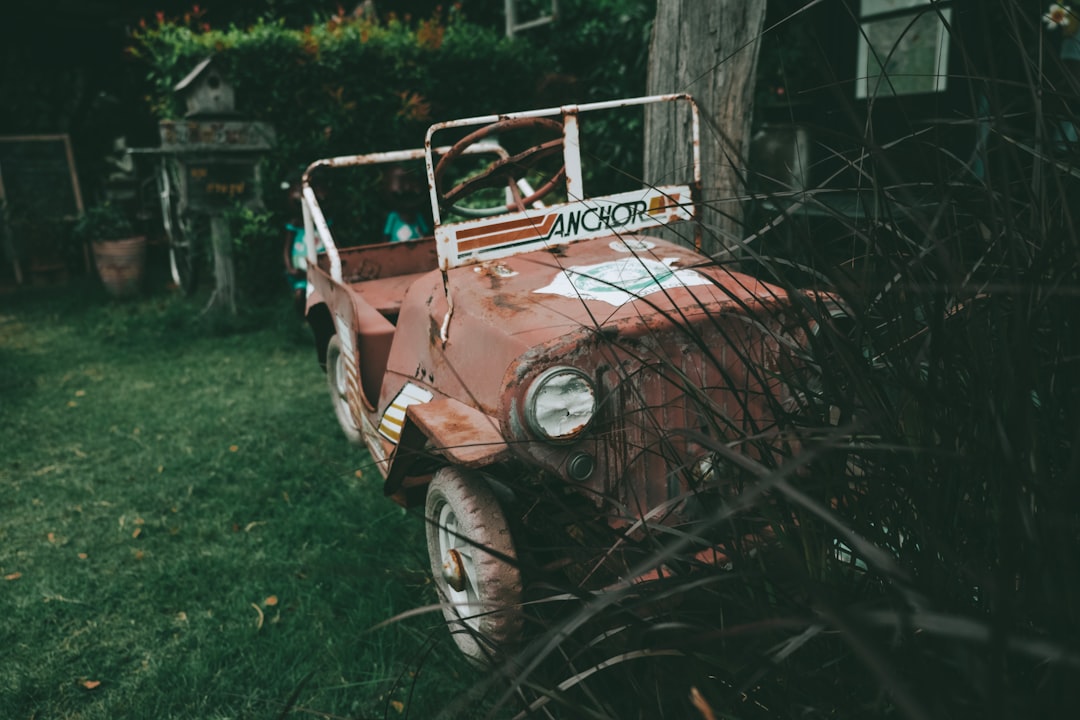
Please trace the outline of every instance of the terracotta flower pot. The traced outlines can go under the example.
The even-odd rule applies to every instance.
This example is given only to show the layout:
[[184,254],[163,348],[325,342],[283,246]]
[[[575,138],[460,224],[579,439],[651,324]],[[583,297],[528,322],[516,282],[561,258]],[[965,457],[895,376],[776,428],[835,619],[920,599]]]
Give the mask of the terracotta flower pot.
[[96,268],[108,293],[115,298],[127,298],[138,294],[141,289],[144,271],[146,248],[146,236],[138,236],[124,239],[97,241],[92,243],[93,252]]

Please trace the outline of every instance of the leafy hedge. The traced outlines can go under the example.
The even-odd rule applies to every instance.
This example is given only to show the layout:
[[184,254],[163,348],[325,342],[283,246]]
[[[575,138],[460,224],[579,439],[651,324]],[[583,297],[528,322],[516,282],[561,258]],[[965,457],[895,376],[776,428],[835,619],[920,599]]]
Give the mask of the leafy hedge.
[[184,108],[171,89],[200,61],[212,53],[238,89],[238,107],[245,117],[274,124],[278,143],[270,158],[271,174],[285,175],[315,159],[335,154],[371,152],[418,146],[429,123],[440,119],[491,112],[495,103],[502,107],[526,106],[545,69],[554,63],[550,55],[522,40],[508,41],[493,30],[470,24],[453,10],[413,24],[394,18],[385,23],[340,14],[302,29],[287,28],[283,21],[260,20],[247,28],[215,29],[201,23],[197,13],[173,20],[159,16],[157,23],[135,30],[131,52],[149,63],[153,95],[148,99],[159,119],[181,117]]

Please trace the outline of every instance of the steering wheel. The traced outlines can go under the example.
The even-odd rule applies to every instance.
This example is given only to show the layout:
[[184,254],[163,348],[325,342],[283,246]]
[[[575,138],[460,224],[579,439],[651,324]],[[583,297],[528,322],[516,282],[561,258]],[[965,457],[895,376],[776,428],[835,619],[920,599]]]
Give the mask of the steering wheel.
[[[445,193],[437,191],[440,206],[466,217],[485,217],[515,210],[522,210],[555,189],[565,176],[565,165],[540,187],[523,198],[516,181],[521,178],[540,160],[563,151],[563,127],[561,123],[547,118],[519,118],[500,121],[476,130],[455,143],[440,159],[434,171],[436,188],[440,187],[444,173],[453,162],[462,156],[468,147],[492,135],[510,131],[540,129],[556,131],[559,137],[531,147],[514,155],[497,159],[481,172],[460,182]],[[463,198],[481,189],[502,186],[505,182],[514,201],[507,205],[487,208],[470,208],[458,204]]]

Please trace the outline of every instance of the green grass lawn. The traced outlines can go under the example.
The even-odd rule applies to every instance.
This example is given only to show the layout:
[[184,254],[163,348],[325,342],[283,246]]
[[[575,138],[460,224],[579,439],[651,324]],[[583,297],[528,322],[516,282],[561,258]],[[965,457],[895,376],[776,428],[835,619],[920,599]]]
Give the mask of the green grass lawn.
[[420,516],[405,512],[381,496],[381,479],[364,451],[348,446],[336,425],[310,339],[286,302],[219,327],[198,318],[201,304],[165,294],[131,303],[111,302],[93,288],[75,286],[59,293],[34,293],[0,299],[0,667],[0,714],[5,718],[263,718],[287,714],[321,717],[431,717],[478,678],[457,656],[438,612],[373,630],[374,626],[398,613],[433,602]]

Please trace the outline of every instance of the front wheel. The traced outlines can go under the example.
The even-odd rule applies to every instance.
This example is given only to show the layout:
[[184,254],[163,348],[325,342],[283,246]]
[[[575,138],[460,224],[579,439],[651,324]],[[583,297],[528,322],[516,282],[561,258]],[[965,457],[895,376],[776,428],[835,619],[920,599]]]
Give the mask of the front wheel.
[[326,361],[326,367],[328,387],[336,417],[343,432],[351,443],[358,444],[362,443],[362,436],[353,418],[348,399],[348,376],[346,363],[347,359],[343,353],[339,337],[335,334],[330,340],[327,348]]
[[443,605],[443,612],[457,646],[467,659],[478,665],[486,664],[517,643],[522,634],[522,579],[510,530],[503,511],[490,486],[480,474],[453,467],[445,467],[436,472],[429,486],[426,503],[427,543],[434,581]]

